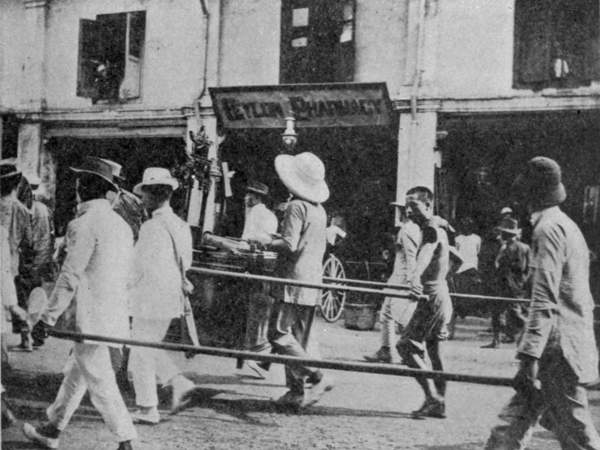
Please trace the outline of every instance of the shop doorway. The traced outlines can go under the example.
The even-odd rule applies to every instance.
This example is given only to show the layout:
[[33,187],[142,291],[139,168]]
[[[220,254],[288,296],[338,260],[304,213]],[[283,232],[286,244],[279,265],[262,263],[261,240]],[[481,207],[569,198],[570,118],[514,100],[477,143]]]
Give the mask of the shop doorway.
[[[347,128],[338,127],[334,128],[300,128],[295,154],[310,150],[322,159],[326,168],[326,178],[332,194],[324,206],[329,215],[338,214],[343,217],[348,233],[345,244],[341,249],[349,259],[371,261],[380,258],[380,254],[394,230],[394,212],[390,205],[396,195],[397,151],[397,139],[392,127],[363,127]],[[221,158],[228,163],[230,169],[236,172],[232,179],[233,197],[227,201],[226,211],[221,217],[218,233],[233,236],[240,236],[243,228],[244,214],[243,206],[244,186],[249,179],[256,179],[268,185],[271,191],[271,208],[286,200],[287,190],[279,181],[274,169],[274,158],[282,152],[281,130],[277,129],[230,130],[221,147]]]
[[[111,159],[123,166],[122,174],[125,178],[123,185],[124,189],[132,190],[134,185],[140,181],[145,168],[154,166],[171,168],[185,160],[185,142],[180,138],[123,138],[101,139],[59,138],[51,138],[45,148],[50,151],[54,158],[56,165],[56,198],[55,223],[58,236],[64,234],[68,222],[73,218],[75,204],[74,177],[69,168],[80,164],[85,156],[96,156]],[[183,215],[186,208],[187,193],[182,190],[177,190],[174,195],[171,205],[178,214]]]

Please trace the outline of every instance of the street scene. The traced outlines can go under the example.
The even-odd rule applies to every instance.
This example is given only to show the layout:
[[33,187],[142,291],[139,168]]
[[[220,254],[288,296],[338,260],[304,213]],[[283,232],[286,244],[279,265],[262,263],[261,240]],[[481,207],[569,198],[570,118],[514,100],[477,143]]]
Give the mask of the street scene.
[[0,0],[0,281],[2,448],[97,449],[363,449],[600,449],[600,177],[600,32],[600,2],[591,0]]

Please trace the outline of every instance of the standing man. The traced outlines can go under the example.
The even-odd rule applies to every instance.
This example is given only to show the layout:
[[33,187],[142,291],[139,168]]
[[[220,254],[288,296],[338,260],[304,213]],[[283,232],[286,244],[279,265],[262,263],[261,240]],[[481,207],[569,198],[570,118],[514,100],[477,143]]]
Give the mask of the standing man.
[[[255,352],[266,353],[271,353],[271,345],[268,339],[269,322],[274,301],[270,294],[270,284],[263,282],[252,282],[248,290],[248,298],[246,328],[244,340],[244,349]],[[262,246],[270,243],[277,232],[278,224],[275,214],[267,208],[264,202],[269,193],[269,189],[265,184],[255,181],[251,181],[247,184],[245,197],[246,215],[242,239],[251,242],[255,242]],[[258,364],[254,361],[246,361],[245,366],[261,379],[265,379],[265,371],[262,367],[269,367],[264,364]]]
[[[414,313],[397,345],[398,352],[409,367],[421,369],[428,369],[424,359],[426,350],[431,361],[431,365],[434,370],[443,370],[441,355],[441,343],[448,338],[448,325],[452,317],[452,305],[446,279],[449,270],[450,258],[450,250],[447,233],[441,226],[442,222],[433,215],[433,192],[426,187],[418,186],[407,191],[406,200],[406,210],[408,217],[420,227],[422,233],[421,244],[417,253],[416,268],[409,282],[411,293],[418,302]],[[423,377],[415,377],[425,395],[425,401],[421,408],[413,413],[417,417],[427,417],[445,418],[445,401],[446,381],[438,378],[433,381]]]
[[[62,322],[69,322],[70,317],[75,320],[60,327],[72,328],[82,333],[109,336],[116,338],[129,338],[128,306],[126,289],[132,268],[133,240],[131,231],[127,225],[112,209],[106,198],[107,191],[117,191],[109,164],[93,159],[86,159],[80,168],[72,168],[76,175],[76,189],[78,204],[76,218],[69,223],[66,236],[67,254],[48,304],[34,330],[43,335],[46,328],[55,326],[60,316]],[[23,430],[27,438],[47,448],[58,448],[60,435],[67,425],[88,390],[91,401],[119,442],[119,450],[131,449],[131,440],[136,438],[136,433],[130,416],[118,389],[109,354],[109,344],[82,341],[75,343],[66,366],[64,378],[54,403],[47,409],[48,421],[36,427],[25,422]]]
[[[325,180],[325,168],[321,160],[313,153],[305,152],[294,156],[288,155],[278,155],[275,160],[275,168],[280,179],[293,196],[287,204],[281,232],[282,237],[273,240],[268,247],[280,253],[282,270],[281,277],[319,284],[322,280],[322,262],[326,246],[326,212],[321,204],[329,198],[329,190]],[[275,335],[272,341],[275,350],[281,354],[305,358],[310,357],[306,351],[310,334],[316,306],[321,294],[319,289],[293,286],[284,286],[284,292],[280,293],[282,302],[277,317]],[[286,368],[286,385],[290,390],[277,401],[282,405],[298,408],[316,403],[324,392],[334,388],[330,378],[319,370],[290,363]],[[306,396],[304,386],[305,380],[312,386]]]
[[[33,242],[31,222],[31,216],[28,210],[17,198],[17,193],[21,180],[22,174],[11,160],[5,160],[0,163],[0,224],[8,231],[9,245],[11,260],[11,269],[14,279],[19,306],[26,311],[29,291],[26,287],[29,283],[25,268],[32,265],[32,250]],[[21,334],[20,348],[25,351],[31,352],[33,348],[29,332],[29,325],[17,316],[13,316],[13,332]]]
[[[192,239],[190,227],[174,213],[170,205],[171,196],[180,184],[166,168],[152,168],[145,169],[142,182],[135,186],[134,193],[141,196],[143,204],[152,217],[141,225],[138,241],[135,246],[134,277],[130,291],[133,317],[132,327],[134,339],[153,342],[160,342],[166,334],[172,319],[181,317],[183,313],[185,289],[188,282],[184,275],[191,266],[192,260]],[[132,414],[136,421],[149,424],[157,424],[161,420],[158,410],[157,379],[160,384],[173,386],[172,410],[173,414],[182,407],[186,396],[196,385],[186,378],[175,365],[165,350],[142,347],[132,347],[130,355],[129,368],[133,375],[133,380],[138,410]]]
[[[500,290],[499,295],[506,297],[529,298],[528,286],[530,257],[530,247],[517,239],[521,231],[516,220],[511,218],[504,218],[497,229],[501,234],[502,245],[495,262]],[[500,334],[502,326],[501,315],[505,312],[505,321],[504,332],[506,336],[503,342],[512,343],[516,341],[516,335],[523,325],[525,319],[522,307],[518,302],[508,305],[498,302],[492,306],[492,327],[493,339],[490,344],[483,346],[483,348],[498,348],[500,344]]]
[[[387,284],[406,284],[412,279],[416,264],[416,258],[421,240],[421,231],[418,225],[407,217],[402,204],[395,202],[391,202],[397,209],[402,221],[396,242],[396,253],[393,272]],[[377,362],[392,363],[391,345],[395,339],[397,322],[404,328],[408,324],[415,308],[415,302],[409,299],[386,297],[382,306],[381,313],[382,326],[381,331],[381,346],[374,355],[365,355],[364,359],[371,362]]]
[[584,238],[578,227],[558,206],[566,199],[566,192],[561,180],[561,168],[554,160],[544,157],[535,157],[528,162],[524,172],[517,178],[515,185],[529,209],[533,226],[532,255],[532,299],[523,337],[518,348],[517,357],[520,361],[520,367],[514,380],[516,393],[500,414],[500,418],[508,423],[494,427],[485,449],[522,449],[527,446],[534,427],[540,419],[543,426],[554,432],[563,449],[600,449],[600,440],[589,411],[585,385],[594,381],[598,376],[598,356],[593,329],[593,313],[594,305],[589,286],[589,252]]

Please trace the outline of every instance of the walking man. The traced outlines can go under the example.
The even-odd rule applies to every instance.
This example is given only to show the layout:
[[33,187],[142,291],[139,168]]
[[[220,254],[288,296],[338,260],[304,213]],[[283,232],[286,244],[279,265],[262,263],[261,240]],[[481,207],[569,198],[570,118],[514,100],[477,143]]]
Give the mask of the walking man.
[[[392,203],[399,211],[403,218],[396,242],[396,254],[392,276],[388,279],[388,284],[407,284],[412,278],[415,269],[417,252],[421,241],[421,231],[418,225],[408,218],[400,203],[394,202]],[[365,355],[364,359],[371,362],[377,362],[392,363],[391,345],[395,339],[397,322],[403,329],[407,325],[415,309],[415,302],[409,299],[386,297],[381,309],[381,319],[382,323],[381,334],[381,347],[372,355]]]
[[[33,242],[31,219],[31,215],[25,206],[18,200],[17,195],[18,188],[21,181],[22,175],[13,162],[9,160],[5,160],[0,163],[0,225],[8,231],[9,246],[11,261],[11,271],[13,275],[18,299],[18,305],[27,311],[27,302],[30,289],[27,289],[29,274],[27,268],[31,268],[33,256],[32,250]],[[29,332],[29,326],[26,321],[22,320],[17,316],[13,315],[13,332],[21,334],[20,349],[31,352],[33,348]]]
[[[244,349],[255,352],[271,353],[271,345],[268,339],[269,322],[274,301],[270,294],[271,288],[270,283],[260,282],[251,282],[248,291],[247,320],[244,341]],[[265,184],[255,181],[250,181],[246,188],[245,202],[246,206],[246,216],[242,239],[250,242],[254,242],[261,246],[269,244],[277,232],[278,224],[277,219],[274,213],[268,209],[264,202],[269,193],[269,189]],[[270,366],[266,364],[258,364],[254,361],[246,361],[245,366],[259,378],[265,379],[265,369]]]
[[[506,297],[529,298],[528,286],[530,257],[530,250],[529,246],[521,242],[518,238],[520,231],[517,220],[510,218],[504,218],[498,228],[503,242],[495,262],[500,290],[499,295]],[[524,316],[523,309],[518,302],[507,306],[501,303],[492,305],[492,327],[493,339],[490,344],[483,346],[483,348],[498,348],[500,344],[500,334],[502,326],[501,315],[505,312],[504,331],[506,337],[503,342],[514,343],[517,334],[524,324]]]
[[[406,208],[408,217],[420,227],[422,234],[421,242],[417,255],[416,268],[409,282],[411,293],[418,302],[414,313],[397,345],[398,352],[409,367],[421,369],[428,369],[424,359],[427,351],[433,370],[443,370],[441,355],[441,344],[448,336],[448,325],[452,317],[452,305],[446,280],[449,269],[450,257],[450,250],[447,233],[441,226],[442,222],[433,215],[433,192],[426,187],[419,186],[410,189],[406,196]],[[425,395],[425,400],[421,408],[413,413],[417,417],[426,416],[440,418],[445,418],[445,403],[446,381],[441,379],[429,380],[423,377],[415,377]]]
[[[275,167],[280,179],[292,195],[292,199],[287,203],[281,233],[282,237],[273,240],[267,247],[279,252],[282,259],[282,277],[319,284],[322,280],[321,266],[326,246],[326,212],[321,204],[329,198],[329,190],[325,180],[325,168],[321,160],[313,153],[305,152],[294,156],[288,155],[278,155],[275,160]],[[304,358],[308,358],[307,347],[316,305],[321,294],[319,289],[293,286],[284,286],[272,344],[277,353]],[[290,390],[278,400],[279,404],[295,408],[305,407],[317,402],[324,392],[334,388],[330,378],[319,370],[290,363],[286,368],[286,385]],[[305,380],[312,386],[306,393],[304,388]]]
[[554,160],[544,157],[535,157],[529,161],[523,174],[518,177],[515,184],[530,212],[533,226],[532,253],[532,298],[524,333],[517,351],[520,367],[514,379],[516,393],[500,414],[500,419],[507,423],[494,427],[486,446],[488,450],[526,448],[538,419],[542,426],[554,432],[563,449],[600,450],[600,438],[594,426],[589,409],[585,385],[598,378],[598,357],[593,328],[593,313],[594,305],[589,286],[589,249],[579,228],[558,206],[566,199],[566,192],[561,180],[561,168]]
[[[135,186],[134,193],[141,196],[143,204],[152,217],[142,224],[135,248],[134,267],[134,277],[130,292],[132,307],[132,333],[134,339],[153,342],[160,342],[166,334],[172,319],[182,317],[187,279],[184,274],[192,265],[192,239],[190,227],[174,213],[170,205],[171,196],[180,184],[166,168],[147,168],[144,172],[142,182]],[[182,408],[186,396],[196,385],[185,377],[173,362],[165,350],[142,347],[132,347],[130,355],[129,368],[133,375],[133,381],[138,409],[132,414],[135,420],[142,423],[157,424],[161,420],[158,410],[157,379],[160,384],[173,386],[172,413]]]
[[[117,190],[109,165],[93,159],[86,159],[81,167],[72,169],[76,174],[76,190],[78,201],[77,215],[68,225],[66,240],[67,253],[47,308],[34,328],[38,330],[55,326],[60,316],[62,322],[69,322],[68,318],[74,318],[74,323],[67,323],[63,326],[83,333],[122,338],[129,338],[128,308],[126,286],[130,276],[133,251],[133,238],[130,228],[112,209],[106,198],[107,192]],[[66,365],[64,378],[54,403],[47,410],[48,421],[36,427],[25,422],[23,430],[27,438],[47,448],[58,448],[60,434],[66,427],[87,390],[93,404],[119,442],[119,450],[131,449],[131,440],[136,438],[136,433],[130,416],[119,391],[109,357],[109,344],[82,341],[75,343]]]

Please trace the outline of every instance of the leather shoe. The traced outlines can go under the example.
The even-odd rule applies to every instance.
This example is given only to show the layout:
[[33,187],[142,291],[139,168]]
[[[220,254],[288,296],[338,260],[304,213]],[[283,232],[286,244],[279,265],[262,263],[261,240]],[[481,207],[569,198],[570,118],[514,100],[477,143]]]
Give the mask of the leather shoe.
[[381,347],[375,354],[371,355],[364,355],[364,359],[369,362],[373,362],[392,363],[392,357],[391,352],[389,347]]
[[291,392],[293,391],[289,391],[285,393],[285,394],[275,401],[276,405],[287,408],[297,411],[303,406],[304,399],[304,395],[299,393]]
[[443,400],[433,399],[427,399],[424,403],[421,408],[417,410],[412,413],[414,417],[423,417],[442,418],[446,418],[445,411],[445,404]]

